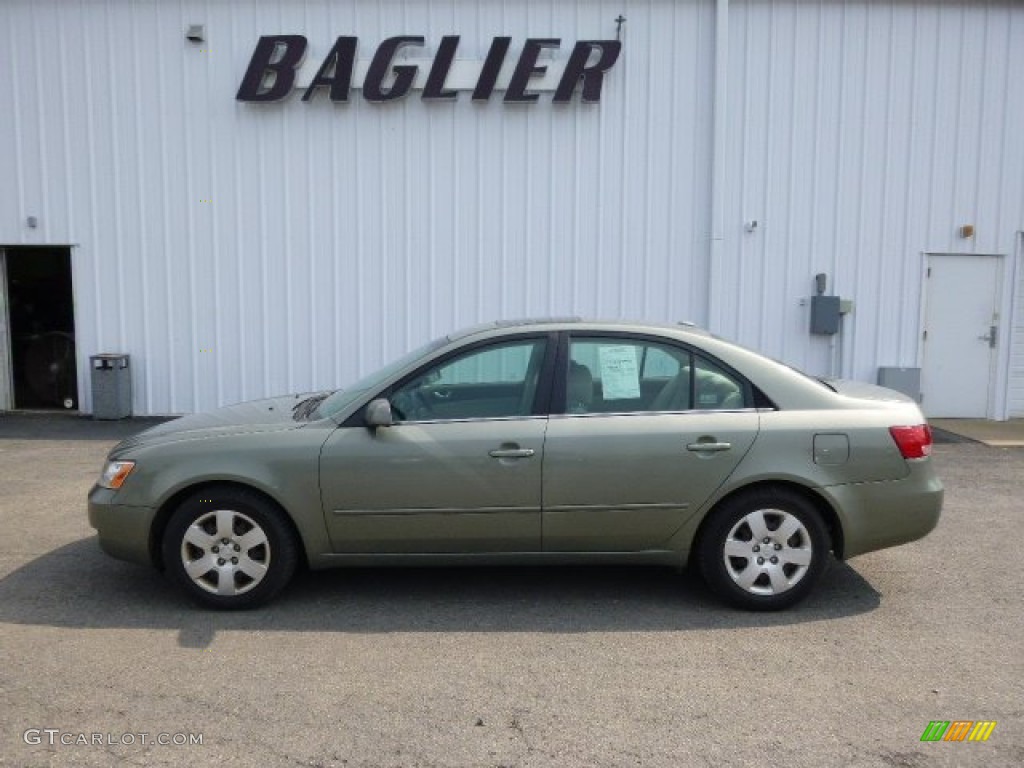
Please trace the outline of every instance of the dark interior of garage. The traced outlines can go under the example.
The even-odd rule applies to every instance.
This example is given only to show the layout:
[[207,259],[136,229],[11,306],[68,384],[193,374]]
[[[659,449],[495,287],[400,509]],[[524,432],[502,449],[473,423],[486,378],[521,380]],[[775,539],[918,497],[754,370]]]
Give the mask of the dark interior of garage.
[[5,250],[15,409],[78,409],[71,262],[70,248],[17,248]]

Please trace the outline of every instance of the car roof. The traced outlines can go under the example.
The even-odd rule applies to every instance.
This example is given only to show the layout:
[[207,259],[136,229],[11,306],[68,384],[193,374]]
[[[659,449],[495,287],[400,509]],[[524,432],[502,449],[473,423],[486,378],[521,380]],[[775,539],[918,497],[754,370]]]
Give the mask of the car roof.
[[450,342],[494,331],[514,332],[520,330],[564,330],[584,328],[588,330],[642,332],[647,331],[662,332],[667,331],[678,332],[682,331],[705,337],[713,337],[710,332],[688,321],[681,321],[676,324],[625,320],[621,319],[609,320],[588,319],[577,316],[553,317],[499,320],[472,326],[449,333],[447,337]]

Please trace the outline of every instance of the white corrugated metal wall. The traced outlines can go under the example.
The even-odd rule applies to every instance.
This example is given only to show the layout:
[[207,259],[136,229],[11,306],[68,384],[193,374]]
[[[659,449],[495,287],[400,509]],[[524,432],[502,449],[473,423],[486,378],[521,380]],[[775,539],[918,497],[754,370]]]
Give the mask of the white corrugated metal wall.
[[[1018,2],[778,2],[751,0],[732,3],[730,42],[726,252],[720,300],[712,305],[713,323],[721,332],[816,373],[834,369],[847,377],[873,381],[878,365],[915,366],[920,364],[922,252],[998,253],[1014,264],[1017,232],[1024,227],[1024,105],[1019,76],[1024,70],[1024,5]],[[813,294],[813,275],[828,273],[829,290],[856,302],[835,352],[828,338],[807,336],[808,309],[799,302]],[[1013,412],[1024,415],[1024,350],[1017,344],[1013,362]],[[962,224],[976,225],[976,236],[965,240],[956,233]],[[746,233],[741,222],[758,220],[757,231]],[[1001,368],[1009,369],[1009,345],[1004,345]],[[1007,274],[1007,309],[1011,284]]]
[[[534,106],[471,103],[464,92],[456,104],[424,104],[415,94],[398,104],[370,105],[357,96],[346,106],[331,105],[323,95],[313,103],[241,104],[233,98],[259,34],[296,33],[310,38],[309,59],[323,57],[339,34],[358,34],[363,57],[390,34],[423,34],[435,47],[444,34],[462,34],[461,54],[482,59],[494,35],[512,35],[514,55],[528,36],[563,38],[562,57],[576,39],[614,38],[621,3],[485,2],[127,2],[20,2],[0,7],[6,63],[20,77],[0,79],[0,104],[17,104],[17,113],[0,127],[4,158],[17,182],[0,188],[0,243],[73,242],[80,359],[99,350],[129,352],[134,360],[136,413],[183,412],[278,392],[324,387],[347,381],[427,338],[483,319],[540,314],[641,315],[665,319],[705,315],[704,260],[712,13],[708,4],[638,4],[626,23],[629,51],[607,76],[602,103],[553,106],[548,93]],[[196,46],[183,37],[188,23],[205,23],[208,45]],[[26,215],[39,215],[40,229],[25,229]]]
[[[1024,8],[1019,3],[731,2],[727,88],[724,247],[708,302],[715,12],[712,0],[574,3],[561,0],[354,2],[35,2],[0,4],[0,61],[14,76],[0,80],[0,244],[73,243],[82,410],[90,410],[85,359],[99,350],[133,355],[136,413],[185,412],[263,395],[342,384],[424,339],[466,324],[498,317],[569,313],[698,321],[817,373],[826,373],[840,355],[806,332],[812,274],[827,271],[837,292],[858,303],[844,340],[843,373],[872,380],[876,365],[916,365],[922,251],[963,251],[954,229],[974,222],[979,234],[968,248],[1012,255],[1024,218],[1024,150],[1019,141],[1024,100],[1011,98],[1012,73],[1023,71]],[[362,59],[387,35],[423,34],[432,52],[444,34],[462,34],[459,56],[482,58],[493,35],[512,35],[514,56],[526,37],[562,37],[561,58],[576,39],[613,38],[622,13],[623,56],[606,77],[601,104],[506,106],[502,102],[426,104],[415,94],[398,104],[370,105],[356,93],[348,105],[290,100],[272,105],[243,105],[233,98],[259,34],[306,34],[316,63],[340,34],[358,34]],[[1013,359],[1012,411],[1024,413],[1024,348]],[[189,44],[183,32],[189,23],[206,24],[207,43]],[[39,229],[24,226],[28,215],[39,216]]]

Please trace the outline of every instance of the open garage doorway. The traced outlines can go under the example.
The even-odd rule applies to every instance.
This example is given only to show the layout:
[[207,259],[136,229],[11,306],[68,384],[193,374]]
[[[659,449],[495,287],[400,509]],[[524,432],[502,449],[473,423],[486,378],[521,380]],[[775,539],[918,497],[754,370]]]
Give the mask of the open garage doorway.
[[67,247],[0,247],[0,409],[78,409],[78,402],[71,258],[71,249]]

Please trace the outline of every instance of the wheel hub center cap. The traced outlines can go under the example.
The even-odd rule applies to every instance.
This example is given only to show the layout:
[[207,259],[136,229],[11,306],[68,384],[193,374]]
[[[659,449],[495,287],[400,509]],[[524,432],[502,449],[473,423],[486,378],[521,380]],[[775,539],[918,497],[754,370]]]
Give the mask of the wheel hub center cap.
[[232,538],[226,537],[217,541],[211,548],[211,550],[218,560],[218,565],[222,567],[232,565],[232,561],[237,559],[240,553],[240,547],[237,541]]

